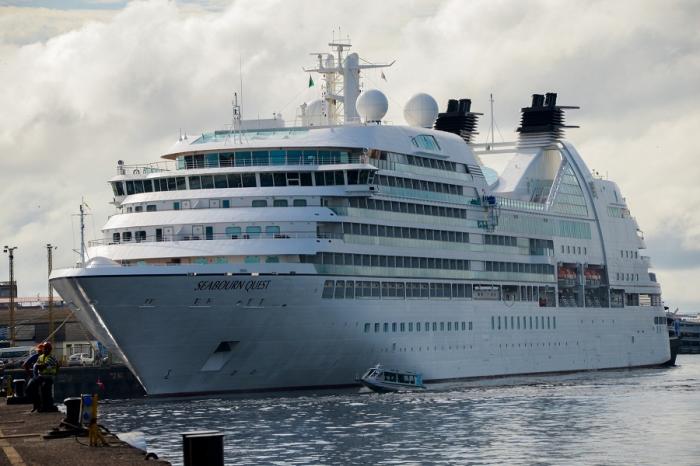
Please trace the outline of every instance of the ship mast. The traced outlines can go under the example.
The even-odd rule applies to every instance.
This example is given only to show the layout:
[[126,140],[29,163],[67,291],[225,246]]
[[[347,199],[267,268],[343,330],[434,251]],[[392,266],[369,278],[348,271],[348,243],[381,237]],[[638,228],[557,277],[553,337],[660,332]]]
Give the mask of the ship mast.
[[[318,59],[317,68],[303,69],[307,72],[316,72],[321,74],[324,84],[323,96],[325,115],[325,123],[329,125],[341,124],[338,108],[338,102],[343,104],[343,116],[342,123],[346,124],[360,121],[359,115],[356,108],[356,102],[360,92],[360,71],[364,69],[391,67],[395,61],[387,64],[359,64],[360,59],[357,53],[346,54],[346,50],[351,47],[350,39],[344,39],[334,40],[328,44],[334,51],[335,55],[328,53],[313,53]],[[337,86],[342,78],[342,86]],[[338,92],[342,90],[342,94]]]

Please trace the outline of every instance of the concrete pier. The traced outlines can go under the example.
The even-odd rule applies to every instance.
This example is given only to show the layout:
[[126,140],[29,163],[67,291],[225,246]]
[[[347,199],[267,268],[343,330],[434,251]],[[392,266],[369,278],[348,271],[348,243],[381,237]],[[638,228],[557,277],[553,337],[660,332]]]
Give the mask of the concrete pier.
[[0,398],[0,466],[14,466],[45,465],[58,466],[105,465],[170,465],[170,463],[162,460],[150,460],[145,463],[145,452],[132,447],[110,434],[105,435],[108,445],[103,447],[89,447],[87,437],[69,437],[46,440],[42,437],[52,429],[58,426],[64,417],[63,413],[29,413],[32,405],[5,405],[5,398]]

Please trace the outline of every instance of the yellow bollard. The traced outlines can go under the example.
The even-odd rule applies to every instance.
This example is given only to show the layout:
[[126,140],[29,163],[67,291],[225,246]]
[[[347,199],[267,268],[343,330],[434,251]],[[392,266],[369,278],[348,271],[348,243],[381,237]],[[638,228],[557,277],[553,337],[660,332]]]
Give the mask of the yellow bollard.
[[89,442],[90,446],[108,446],[108,443],[99,429],[97,422],[97,415],[98,395],[93,393],[92,398],[91,414],[92,416],[88,429],[89,433]]

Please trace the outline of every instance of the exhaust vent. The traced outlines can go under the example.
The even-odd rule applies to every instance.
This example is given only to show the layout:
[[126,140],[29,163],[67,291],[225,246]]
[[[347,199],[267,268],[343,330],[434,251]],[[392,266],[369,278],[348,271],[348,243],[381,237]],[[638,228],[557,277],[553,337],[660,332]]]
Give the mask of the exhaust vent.
[[549,92],[544,95],[540,94],[533,94],[531,106],[521,109],[522,115],[520,127],[517,130],[520,134],[519,146],[546,145],[564,136],[564,129],[569,128],[576,128],[579,126],[569,126],[565,125],[565,115],[564,110],[580,108],[576,106],[556,106],[557,94]]
[[439,114],[434,126],[434,129],[451,133],[456,134],[463,138],[467,143],[471,143],[474,135],[478,134],[477,130],[478,117],[483,114],[471,112],[471,99],[449,99],[446,112]]

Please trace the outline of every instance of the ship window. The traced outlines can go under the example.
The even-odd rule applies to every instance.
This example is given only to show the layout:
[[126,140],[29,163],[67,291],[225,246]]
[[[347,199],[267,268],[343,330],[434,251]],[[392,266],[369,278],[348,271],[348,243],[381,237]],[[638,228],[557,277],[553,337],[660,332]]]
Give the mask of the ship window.
[[[452,322],[447,322],[447,330],[450,331],[452,330]],[[442,328],[442,325],[441,326]]]
[[189,183],[190,189],[201,189],[201,180],[199,176],[190,176],[189,179]]
[[112,238],[113,243],[119,243],[120,241],[120,233],[116,232],[118,233],[113,233]]
[[429,283],[420,283],[421,294],[419,295],[423,298],[428,298],[429,296]]
[[440,322],[440,331],[445,331],[445,324],[444,322]]
[[246,227],[246,235],[250,238],[259,238],[261,233],[261,227],[257,226],[250,226]]
[[345,294],[345,298],[348,299],[352,299],[355,297],[354,288],[354,283],[352,280],[348,280],[347,282],[346,280]]
[[243,187],[256,187],[256,178],[254,173],[243,173],[242,175],[242,179]]
[[491,316],[491,327],[493,331],[495,328],[495,317],[493,316]]
[[324,283],[323,293],[322,294],[322,298],[327,299],[329,299],[333,297],[334,283],[332,280],[326,280]]
[[269,153],[266,151],[256,151],[252,153],[252,164],[258,166],[264,166],[269,164]]
[[396,332],[397,330],[397,323],[395,322],[393,323],[392,324],[392,332]]
[[238,188],[242,187],[241,174],[237,173],[239,174],[230,174],[226,175],[227,177],[227,181],[228,187],[233,188]]
[[230,208],[230,200],[222,200],[222,208]]
[[498,323],[497,327],[500,331],[501,327],[501,316],[498,316]]
[[306,199],[294,199],[293,202],[293,206],[296,207],[302,207],[307,206],[307,202]]
[[124,190],[122,182],[115,182],[114,184],[113,182],[114,194],[117,196],[123,196],[124,194]]
[[232,153],[220,153],[219,156],[219,166],[222,167],[230,167],[234,166],[234,154]]
[[226,236],[231,239],[236,239],[240,238],[241,232],[241,228],[239,227],[226,227],[225,232]]
[[207,175],[209,176],[201,176],[201,185],[202,189],[210,189],[214,188],[214,181],[213,176]]
[[370,329],[370,323],[365,323],[364,326],[364,333],[369,333]]
[[260,183],[261,187],[270,187],[274,186],[273,176],[272,173],[260,173]]
[[400,332],[404,332],[405,330],[405,324],[406,323],[402,322],[400,324]]
[[335,286],[335,292],[334,297],[337,299],[342,299],[346,296],[344,296],[345,290],[345,281],[343,280],[337,280]]
[[135,212],[142,212],[143,210],[143,206],[139,205],[137,206],[135,206],[134,209]]
[[267,207],[267,201],[265,200],[253,200],[252,203],[252,207]]
[[157,209],[156,205],[147,205],[146,209],[148,212],[152,212],[157,210]]
[[130,242],[132,238],[132,233],[130,232],[124,232],[122,236],[124,242]]
[[277,187],[282,187],[287,186],[287,177],[286,173],[282,172],[278,172],[273,174],[274,181],[274,185]]
[[473,323],[474,322],[470,321],[468,323],[468,328],[470,331],[473,330]]
[[288,201],[285,199],[274,199],[273,202],[273,206],[276,207],[288,207]]
[[436,322],[432,322],[432,331],[437,331],[437,324]]
[[174,202],[173,205],[173,210],[180,210],[180,202]]
[[325,182],[324,173],[322,172],[315,172],[314,175],[315,181],[315,185],[318,186],[325,186]]

